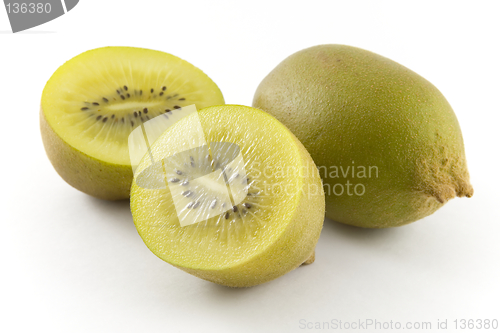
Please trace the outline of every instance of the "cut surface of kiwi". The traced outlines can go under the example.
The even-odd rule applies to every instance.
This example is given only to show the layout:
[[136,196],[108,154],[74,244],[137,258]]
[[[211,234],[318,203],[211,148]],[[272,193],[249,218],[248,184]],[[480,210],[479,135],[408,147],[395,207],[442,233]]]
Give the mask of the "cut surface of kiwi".
[[[142,123],[159,115],[185,106],[194,104],[198,108],[224,103],[222,95],[215,83],[199,69],[184,60],[167,53],[146,49],[127,47],[106,47],[88,51],[68,61],[56,71],[47,83],[43,92],[41,104],[42,134],[48,155],[59,173],[72,185],[94,196],[114,199],[128,196],[131,179],[130,162],[128,152],[128,137],[131,131]],[[109,187],[122,182],[126,184],[115,185],[127,189],[114,193]],[[106,177],[114,179],[107,184]],[[67,153],[59,153],[65,149],[69,149]]]
[[[311,258],[322,227],[324,216],[324,194],[318,172],[311,158],[303,146],[288,129],[271,116],[259,110],[242,106],[229,105],[210,107],[180,120],[161,135],[151,147],[150,152],[155,160],[163,158],[164,188],[150,189],[140,185],[139,176],[152,165],[147,155],[137,169],[131,192],[131,208],[137,229],[147,246],[160,258],[198,277],[223,285],[236,287],[251,286],[271,280],[297,267]],[[198,117],[204,132],[207,145],[193,148],[190,133],[194,117]],[[206,217],[188,225],[182,226],[183,214]]]

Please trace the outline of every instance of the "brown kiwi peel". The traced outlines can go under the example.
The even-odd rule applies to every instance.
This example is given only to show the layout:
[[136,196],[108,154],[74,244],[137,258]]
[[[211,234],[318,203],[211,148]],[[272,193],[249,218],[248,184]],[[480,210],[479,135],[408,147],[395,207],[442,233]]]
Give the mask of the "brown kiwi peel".
[[[306,147],[320,170],[326,193],[326,217],[338,222],[367,228],[384,228],[404,225],[430,215],[454,197],[471,197],[474,192],[469,180],[462,134],[455,113],[441,92],[427,80],[405,67],[389,59],[368,51],[345,45],[319,45],[292,54],[269,73],[259,86],[254,97],[253,106],[270,113],[287,126]],[[331,168],[350,167],[377,168],[376,177],[359,177],[350,173],[346,176],[332,177]],[[353,184],[362,184],[366,190],[362,195],[335,194],[335,186],[345,186],[347,181]]]

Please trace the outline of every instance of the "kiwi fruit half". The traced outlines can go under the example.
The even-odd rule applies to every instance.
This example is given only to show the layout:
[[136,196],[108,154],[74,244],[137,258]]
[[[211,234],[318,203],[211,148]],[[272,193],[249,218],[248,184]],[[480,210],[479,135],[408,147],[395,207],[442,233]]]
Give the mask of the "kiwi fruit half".
[[199,108],[225,103],[218,86],[199,69],[187,62],[173,55],[153,50],[128,47],[104,47],[85,52],[73,58],[57,69],[47,83],[42,93],[40,118],[42,139],[48,156],[54,167],[64,180],[74,187],[95,197],[112,200],[128,198],[133,176],[128,153],[128,137],[131,131],[144,122],[160,114],[192,104]]
[[319,169],[325,186],[327,217],[340,222],[357,226],[375,228],[399,226],[415,221],[433,213],[454,197],[469,197],[473,195],[473,189],[469,181],[462,135],[458,121],[449,103],[435,86],[411,70],[391,60],[366,50],[344,45],[320,45],[300,51],[288,57],[269,73],[260,84],[254,96],[253,106],[269,112],[289,128],[307,148]]
[[[170,127],[150,146],[149,151],[136,169],[131,191],[131,209],[137,230],[148,248],[161,259],[193,275],[221,285],[236,287],[248,287],[272,280],[290,271],[304,263],[311,263],[314,259],[314,250],[322,228],[324,217],[324,194],[319,173],[312,159],[304,147],[288,129],[273,117],[263,111],[248,107],[235,105],[209,107],[181,119]],[[141,186],[140,176],[144,174],[151,178],[156,177],[147,171],[152,167],[150,156],[156,161],[162,160],[161,169],[164,186]],[[207,146],[195,146],[192,133],[194,119],[199,119]],[[183,224],[182,220],[188,215],[195,216],[196,223]],[[226,185],[230,194],[226,195]]]

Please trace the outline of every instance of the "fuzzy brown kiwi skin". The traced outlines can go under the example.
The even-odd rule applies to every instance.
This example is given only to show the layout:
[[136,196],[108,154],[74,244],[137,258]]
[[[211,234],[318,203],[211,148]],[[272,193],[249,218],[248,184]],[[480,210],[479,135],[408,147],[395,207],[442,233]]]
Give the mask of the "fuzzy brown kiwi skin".
[[53,166],[59,175],[70,185],[79,190],[96,198],[108,200],[115,200],[128,199],[130,195],[130,189],[133,177],[132,169],[130,165],[120,165],[108,163],[96,159],[76,149],[68,144],[55,132],[47,121],[42,108],[40,110],[40,127],[42,139],[47,155]]
[[[453,197],[471,197],[474,191],[469,179],[462,135],[458,121],[450,105],[435,86],[411,70],[389,59],[368,51],[345,45],[319,45],[295,53],[278,65],[260,84],[254,98],[253,106],[272,114],[292,131],[308,150],[318,167],[326,168],[356,165],[365,167],[376,166],[380,172],[377,177],[369,178],[345,177],[335,178],[321,171],[326,191],[331,193],[326,197],[327,217],[338,222],[368,228],[382,228],[400,226],[420,219],[433,213]],[[334,195],[331,190],[338,184],[344,185],[348,179],[351,184],[362,183],[367,191],[363,196]]]

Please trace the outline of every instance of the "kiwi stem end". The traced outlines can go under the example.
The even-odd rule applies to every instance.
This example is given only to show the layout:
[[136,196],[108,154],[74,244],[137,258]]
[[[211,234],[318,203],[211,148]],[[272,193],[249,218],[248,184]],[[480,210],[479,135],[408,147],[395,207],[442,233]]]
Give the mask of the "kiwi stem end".
[[312,264],[315,260],[315,249],[306,261],[301,264],[303,265],[307,265]]

